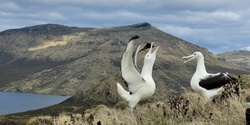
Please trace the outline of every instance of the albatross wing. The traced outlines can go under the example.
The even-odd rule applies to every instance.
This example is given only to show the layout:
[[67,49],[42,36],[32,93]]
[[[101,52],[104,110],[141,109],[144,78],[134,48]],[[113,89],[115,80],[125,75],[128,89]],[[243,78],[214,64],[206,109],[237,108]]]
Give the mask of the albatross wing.
[[140,72],[140,70],[137,65],[137,57],[138,53],[140,50],[140,44],[133,53],[134,65],[138,72]]
[[226,84],[230,82],[233,78],[227,74],[225,73],[220,73],[216,75],[209,75],[209,76],[205,78],[200,80],[199,85],[204,88],[208,90],[209,90],[221,87]]
[[134,42],[132,39],[128,44],[126,49],[122,57],[121,63],[121,67],[122,75],[123,79],[127,82],[129,89],[129,91],[133,93],[137,91],[139,87],[140,88],[141,87],[143,82],[144,82],[143,78],[140,74],[135,67],[135,65],[134,65],[132,57],[133,53],[133,46]]

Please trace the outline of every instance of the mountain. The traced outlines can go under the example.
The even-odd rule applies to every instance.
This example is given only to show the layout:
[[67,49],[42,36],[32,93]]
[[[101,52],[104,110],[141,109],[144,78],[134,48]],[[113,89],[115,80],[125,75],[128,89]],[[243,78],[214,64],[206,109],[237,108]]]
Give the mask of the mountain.
[[[151,100],[157,100],[186,91],[190,90],[189,82],[196,68],[196,60],[186,64],[183,63],[182,57],[191,54],[196,51],[203,52],[205,59],[208,72],[226,71],[235,74],[249,74],[249,70],[232,64],[220,59],[205,48],[198,46],[183,40],[160,30],[148,23],[140,23],[131,25],[103,28],[84,28],[70,27],[54,24],[50,24],[40,25],[16,29],[7,30],[0,33],[0,91],[11,91],[48,94],[65,95],[73,96],[64,102],[70,105],[73,101],[76,105],[89,106],[100,103],[113,105],[118,102],[120,98],[117,93],[116,86],[117,82],[123,83],[120,70],[120,60],[129,39],[136,34],[140,37],[135,43],[137,45],[143,45],[147,42],[155,42],[155,45],[160,47],[158,51],[153,71],[153,77],[156,83],[156,92]],[[143,63],[143,58],[146,52],[139,53],[138,62],[140,68]],[[81,104],[76,102],[80,100]]]
[[242,50],[236,50],[234,51],[229,52],[218,54],[217,56],[226,61],[240,66],[250,68],[250,51]]

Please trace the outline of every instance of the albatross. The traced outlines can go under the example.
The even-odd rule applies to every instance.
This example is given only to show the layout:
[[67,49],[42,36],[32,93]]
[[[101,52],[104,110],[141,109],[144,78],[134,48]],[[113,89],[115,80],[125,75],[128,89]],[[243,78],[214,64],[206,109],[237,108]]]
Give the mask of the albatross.
[[[137,57],[138,53],[151,47],[151,43],[147,43],[141,50],[140,47],[142,46],[139,45],[136,49],[133,54],[133,58],[135,67],[138,71],[139,73],[140,71],[140,70],[137,65]],[[139,38],[137,35],[133,37],[130,39],[135,39]],[[154,47],[153,45],[152,47]]]
[[[152,72],[154,63],[156,58],[156,54],[159,47],[159,45],[153,52],[153,41],[150,45],[150,47],[147,53],[144,58],[144,64],[140,73],[136,68],[132,58],[133,58],[133,53],[134,39],[138,39],[140,37],[136,36],[130,39],[125,51],[123,54],[121,61],[121,70],[123,79],[126,81],[129,90],[127,92],[118,82],[117,84],[117,88],[118,92],[122,99],[123,99],[128,102],[132,113],[136,105],[140,100],[149,98],[150,97],[154,94],[155,90],[155,82],[152,77]],[[140,50],[140,49],[137,48],[137,50]]]
[[204,57],[202,53],[200,52],[195,52],[191,55],[182,57],[182,59],[189,59],[183,62],[186,63],[190,61],[190,60],[197,59],[197,63],[196,70],[190,81],[191,87],[194,91],[202,95],[205,99],[210,100],[214,97],[220,94],[221,94],[224,89],[223,88],[224,85],[229,83],[236,78],[231,77],[228,73],[224,73],[220,72],[215,74],[207,73],[204,62]]

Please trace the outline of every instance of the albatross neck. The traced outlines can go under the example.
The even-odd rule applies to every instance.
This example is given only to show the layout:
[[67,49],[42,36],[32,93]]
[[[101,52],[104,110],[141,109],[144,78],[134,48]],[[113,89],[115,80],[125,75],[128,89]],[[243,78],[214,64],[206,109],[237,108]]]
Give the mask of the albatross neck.
[[142,76],[151,77],[152,77],[152,73],[153,67],[154,62],[146,62],[148,63],[144,63],[141,73]]
[[202,74],[207,73],[205,66],[204,59],[204,58],[205,57],[201,56],[197,58],[197,65],[196,69],[195,74]]

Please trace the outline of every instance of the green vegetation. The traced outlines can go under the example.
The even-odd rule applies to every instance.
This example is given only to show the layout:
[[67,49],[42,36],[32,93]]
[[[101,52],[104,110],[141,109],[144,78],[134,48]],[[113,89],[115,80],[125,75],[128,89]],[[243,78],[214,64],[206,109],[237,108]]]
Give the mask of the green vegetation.
[[[235,86],[228,86],[227,91],[222,100],[219,98],[213,103],[201,99],[199,95],[190,92],[190,87],[189,82],[191,77],[195,70],[196,62],[194,61],[188,64],[183,64],[181,57],[188,55],[196,51],[201,51],[204,55],[208,72],[216,72],[220,71],[227,72],[231,74],[250,74],[249,70],[229,63],[213,55],[206,49],[190,43],[162,31],[147,23],[138,24],[118,27],[104,28],[80,28],[49,24],[5,31],[0,33],[1,48],[0,53],[0,61],[1,67],[0,74],[0,91],[13,91],[73,96],[60,104],[41,109],[8,115],[0,116],[0,124],[37,124],[43,122],[50,124],[57,122],[61,124],[71,123],[74,118],[75,124],[90,123],[98,123],[99,121],[104,124],[157,124],[227,124],[231,123],[244,124],[244,118],[245,98],[249,94],[249,76],[242,76],[241,80],[242,84],[236,85],[243,88],[240,94],[226,94],[234,91]],[[137,107],[137,112],[132,115],[125,102],[121,100],[116,89],[116,82],[123,83],[120,71],[120,62],[121,56],[126,46],[126,41],[136,33],[141,38],[134,43],[141,46],[147,42],[154,42],[160,47],[157,53],[157,58],[154,66],[153,77],[156,82],[156,91],[153,97],[140,103]],[[138,63],[139,67],[142,65],[145,52],[138,54]],[[181,95],[174,97],[169,97],[173,95]],[[177,106],[180,108],[172,108]]]
[[[250,72],[245,69],[228,63],[219,59],[213,55],[206,49],[190,43],[162,31],[147,23],[142,23],[133,25],[105,28],[80,28],[49,24],[10,30],[2,32],[0,32],[1,49],[0,50],[0,61],[1,67],[0,74],[0,91],[15,91],[24,92],[73,96],[79,90],[86,94],[91,93],[92,87],[97,85],[104,79],[110,76],[116,76],[120,77],[120,60],[123,52],[126,47],[126,43],[131,36],[137,35],[141,38],[135,41],[135,46],[143,45],[149,42],[155,42],[155,45],[160,47],[157,53],[157,58],[154,66],[153,77],[157,82],[156,99],[162,99],[171,94],[176,94],[184,92],[189,86],[189,81],[195,70],[196,61],[194,61],[188,64],[184,64],[180,57],[188,55],[196,51],[201,51],[204,55],[206,60],[207,70],[215,72],[224,71],[234,74],[246,74]],[[139,54],[138,65],[142,66],[145,51]]]
[[[199,125],[203,124],[226,125],[233,124],[242,125],[246,124],[245,117],[246,99],[250,94],[250,75],[243,75],[238,81],[233,83],[229,86],[225,88],[225,93],[211,101],[210,102],[205,100],[199,95],[195,93],[189,92],[184,93],[179,96],[170,97],[166,99],[160,101],[156,101],[144,103],[140,103],[136,108],[136,113],[135,111],[132,115],[129,108],[123,100],[119,102],[113,106],[108,106],[101,104],[85,110],[79,110],[75,113],[74,106],[76,109],[77,105],[71,105],[71,110],[63,111],[57,114],[51,115],[30,115],[28,112],[18,116],[15,115],[3,116],[0,117],[0,123],[4,123],[4,121],[9,124],[15,124],[15,123],[31,125],[35,125],[46,122],[48,124],[52,125],[55,123],[60,125],[65,123],[72,124],[74,121],[74,124],[97,124],[98,122],[104,124],[115,125],[119,124],[126,125],[154,125],[179,124],[188,125],[186,124]],[[41,114],[45,112],[51,112],[48,110],[44,110]],[[236,90],[240,89],[240,91]]]

